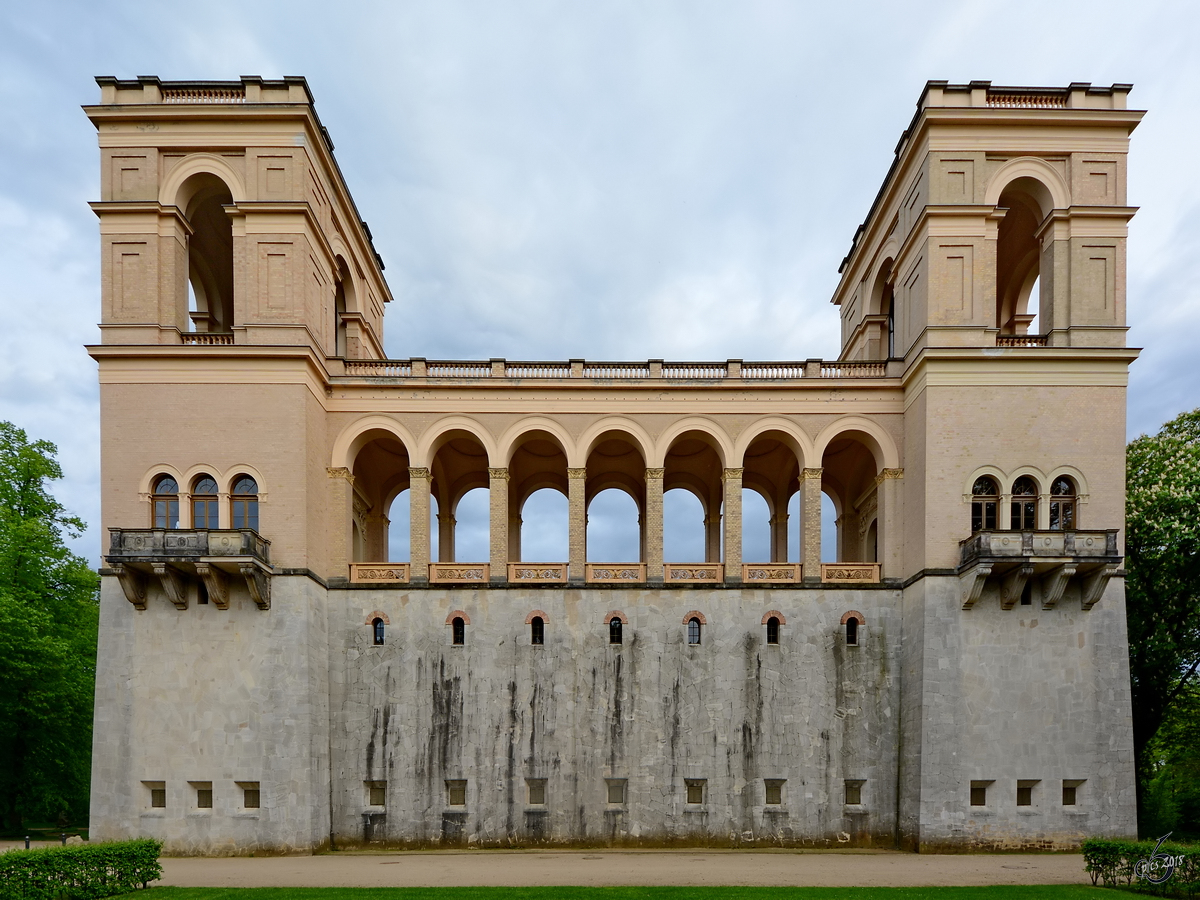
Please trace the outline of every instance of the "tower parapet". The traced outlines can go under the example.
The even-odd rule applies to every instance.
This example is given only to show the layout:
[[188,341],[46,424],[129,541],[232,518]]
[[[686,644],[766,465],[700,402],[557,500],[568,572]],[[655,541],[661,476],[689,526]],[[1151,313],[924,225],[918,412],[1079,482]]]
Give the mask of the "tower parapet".
[[383,309],[391,297],[369,230],[358,213],[333,156],[333,144],[317,116],[310,90],[302,77],[274,81],[248,75],[237,81],[164,82],[153,76],[126,81],[100,76],[101,102],[84,108],[98,131],[102,157],[101,202],[93,203],[102,235],[102,338],[105,344],[304,344],[327,356],[372,359],[383,358]]
[[[1128,137],[1145,113],[1125,108],[1130,84],[1102,88],[1080,83],[1058,88],[997,87],[983,80],[960,85],[930,80],[919,99],[916,114],[897,145],[894,162],[842,265],[833,303],[842,308],[842,359],[904,358],[925,347],[1123,347],[1125,343],[1125,246],[1128,222],[1136,210],[1125,205]],[[1038,309],[1030,304],[1035,292],[1041,295]]]

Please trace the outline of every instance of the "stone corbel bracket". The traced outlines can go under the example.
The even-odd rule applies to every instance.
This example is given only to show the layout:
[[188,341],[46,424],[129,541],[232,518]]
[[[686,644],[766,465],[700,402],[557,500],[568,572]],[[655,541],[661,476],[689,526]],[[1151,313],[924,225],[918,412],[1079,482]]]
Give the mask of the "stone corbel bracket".
[[1083,611],[1089,610],[1101,599],[1110,578],[1119,576],[1123,577],[1125,573],[1118,563],[1110,563],[1096,570],[1084,577],[1081,592],[1081,602]]
[[270,573],[254,562],[239,562],[239,569],[244,578],[251,597],[261,610],[270,610]]
[[127,600],[137,609],[142,611],[146,610],[147,592],[147,582],[143,573],[126,565],[110,563],[110,570],[115,574]]
[[1078,568],[1073,564],[1064,564],[1056,567],[1044,575],[1041,580],[1042,588],[1042,609],[1053,609],[1062,597],[1069,581],[1075,574]]
[[227,610],[229,606],[229,587],[227,575],[215,566],[206,562],[196,562],[196,572],[206,588],[209,598],[213,604],[222,610]]
[[972,608],[981,596],[986,582],[993,569],[993,564],[988,562],[978,564],[959,576],[962,589],[962,609],[967,610]]
[[168,599],[180,610],[186,610],[188,606],[187,581],[184,575],[174,567],[162,562],[154,562],[152,566],[153,573],[159,580],[163,590]]
[[1005,575],[1001,584],[1001,609],[1010,610],[1019,602],[1027,581],[1030,576],[1034,574],[1034,565],[1030,562],[1018,566]]

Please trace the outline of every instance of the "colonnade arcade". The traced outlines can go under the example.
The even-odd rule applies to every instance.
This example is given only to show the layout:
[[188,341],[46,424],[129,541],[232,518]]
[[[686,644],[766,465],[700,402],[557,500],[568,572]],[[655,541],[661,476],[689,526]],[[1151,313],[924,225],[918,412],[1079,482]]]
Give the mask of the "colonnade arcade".
[[[446,421],[416,439],[397,422],[376,416],[343,434],[329,471],[332,489],[340,495],[347,517],[346,560],[362,564],[389,562],[389,514],[395,499],[408,490],[409,567],[414,582],[430,577],[430,563],[489,564],[492,582],[505,580],[509,562],[566,563],[572,581],[581,581],[588,563],[639,564],[643,580],[658,583],[678,560],[664,559],[664,494],[681,489],[698,499],[703,525],[703,563],[724,565],[722,580],[741,580],[743,558],[743,490],[761,495],[769,522],[769,560],[756,558],[753,563],[802,564],[803,581],[821,581],[822,494],[831,499],[837,518],[837,562],[882,564],[882,575],[895,571],[891,556],[898,553],[895,518],[898,469],[894,445],[878,425],[862,419],[834,423],[813,440],[792,424],[761,423],[735,442],[710,422],[683,421],[654,440],[634,421],[602,422],[575,441],[553,420],[524,421],[499,440],[472,420]],[[625,494],[637,509],[637,559],[596,559],[588,539],[588,512],[597,497],[608,490]],[[566,560],[525,560],[522,547],[522,512],[533,493],[548,489],[566,498]],[[457,547],[458,514],[463,497],[477,489],[487,490],[487,557],[463,559]],[[796,511],[799,550],[789,547],[789,503]]]

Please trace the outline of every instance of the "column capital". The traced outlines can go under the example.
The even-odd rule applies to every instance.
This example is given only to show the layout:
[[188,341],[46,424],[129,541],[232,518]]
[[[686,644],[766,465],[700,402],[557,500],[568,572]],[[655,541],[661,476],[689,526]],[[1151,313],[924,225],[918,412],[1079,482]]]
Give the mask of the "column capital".
[[741,467],[727,467],[722,470],[722,480],[734,479],[741,480],[745,469]]
[[569,467],[567,470],[568,479],[586,479],[587,473],[587,468],[573,468]]
[[489,467],[487,471],[490,480],[502,479],[506,481],[510,479],[510,470],[506,467]]
[[813,480],[822,478],[823,468],[821,467],[817,467],[815,468],[805,468],[801,470],[800,479],[805,480]]
[[410,479],[427,479],[431,478],[431,470],[427,467],[409,467],[408,471],[409,473]]
[[646,479],[663,479],[665,474],[665,468],[657,467],[647,467],[645,470]]
[[903,478],[904,468],[883,468],[875,479],[876,485],[881,484],[886,480]]
[[330,478],[338,478],[343,479],[353,485],[355,479],[349,468],[343,467],[329,467],[326,472]]

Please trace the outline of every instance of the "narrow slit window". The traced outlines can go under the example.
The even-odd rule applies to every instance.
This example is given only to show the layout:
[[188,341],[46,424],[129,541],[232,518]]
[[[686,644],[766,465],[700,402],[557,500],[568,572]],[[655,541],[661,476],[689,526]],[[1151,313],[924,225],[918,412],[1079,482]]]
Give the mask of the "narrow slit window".
[[692,617],[688,622],[688,645],[700,645],[701,641],[701,623],[698,617]]
[[152,496],[153,514],[153,527],[164,529],[177,529],[179,525],[179,491],[178,484],[174,478],[165,475],[159,477],[155,483]]
[[999,503],[999,488],[997,482],[989,476],[982,476],[976,479],[972,488],[971,517],[971,529],[973,533],[988,530],[996,530],[998,521],[997,514]]
[[620,618],[614,616],[609,623],[609,643],[618,645],[623,643],[622,624]]
[[766,643],[773,645],[779,643],[779,619],[773,616],[768,619],[766,629]]
[[247,475],[237,478],[233,487],[231,503],[231,511],[232,527],[236,529],[249,529],[258,531],[259,525],[259,514],[258,487],[256,481]]
[[531,627],[531,645],[544,645],[544,621],[539,615],[532,618],[530,625]]
[[381,618],[377,617],[373,620],[373,641],[374,645],[379,646],[384,645],[385,641],[385,624]]
[[218,489],[215,480],[209,476],[202,476],[195,482],[192,493],[193,517],[193,527],[197,529],[218,529]]
[[846,620],[845,629],[845,638],[847,646],[854,646],[858,645],[860,623],[857,617],[852,616]]
[[452,643],[455,645],[465,645],[465,620],[461,617],[455,617],[452,621]]

